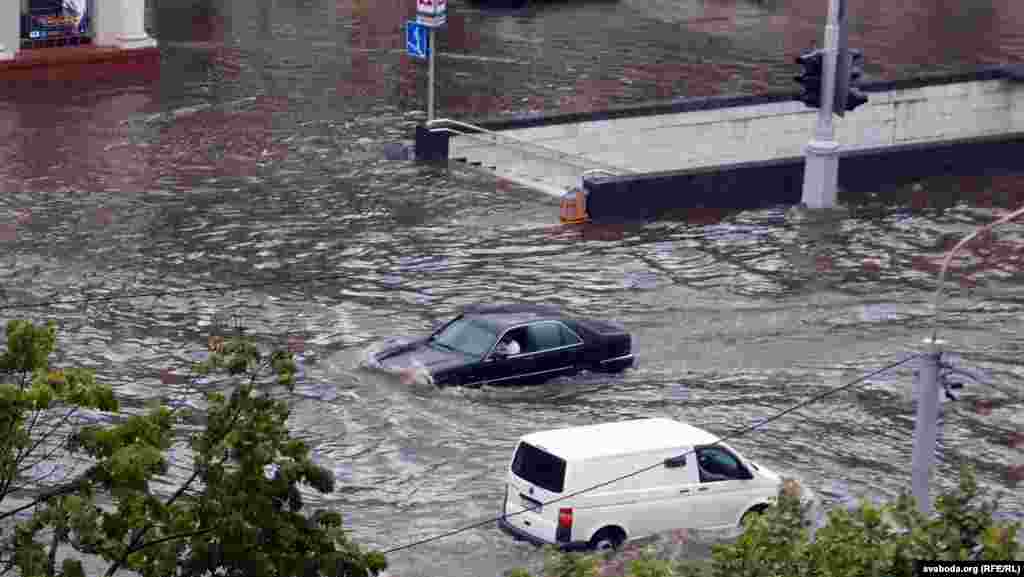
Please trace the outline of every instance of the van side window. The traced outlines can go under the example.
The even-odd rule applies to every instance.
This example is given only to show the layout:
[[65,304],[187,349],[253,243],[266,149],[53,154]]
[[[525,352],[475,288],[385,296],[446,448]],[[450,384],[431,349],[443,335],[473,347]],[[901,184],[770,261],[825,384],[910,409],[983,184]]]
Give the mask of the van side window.
[[698,468],[701,482],[709,482],[748,478],[749,474],[734,455],[724,448],[715,446],[698,448],[696,452]]

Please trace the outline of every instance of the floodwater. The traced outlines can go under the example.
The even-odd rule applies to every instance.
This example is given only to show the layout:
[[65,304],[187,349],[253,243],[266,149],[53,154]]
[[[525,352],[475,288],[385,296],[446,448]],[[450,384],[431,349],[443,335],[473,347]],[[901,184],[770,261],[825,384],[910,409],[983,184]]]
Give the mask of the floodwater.
[[[409,139],[424,107],[425,64],[403,55],[402,23],[413,14],[407,2],[194,0],[154,9],[150,23],[163,48],[160,69],[147,78],[49,79],[0,86],[0,317],[60,320],[60,362],[92,366],[134,408],[155,397],[196,401],[199,395],[159,373],[169,368],[182,373],[220,324],[238,324],[266,346],[302,343],[304,372],[293,400],[295,430],[336,475],[339,491],[310,501],[342,511],[358,543],[385,550],[495,515],[503,494],[502,475],[516,437],[533,430],[658,414],[688,420],[723,435],[917,351],[930,330],[937,258],[961,236],[1024,200],[1024,175],[933,180],[845,197],[851,213],[827,221],[780,209],[723,214],[693,212],[657,223],[577,228],[560,226],[553,199],[471,171],[384,159],[384,146]],[[549,1],[514,10],[451,2],[448,26],[440,33],[438,115],[465,118],[579,110],[646,100],[791,88],[795,55],[821,39],[825,2],[628,0],[597,2]],[[620,376],[588,375],[527,389],[429,390],[359,368],[366,349],[386,337],[420,333],[469,302],[507,300],[556,303],[576,312],[620,321],[632,331],[640,366]],[[1004,491],[1003,514],[1020,515],[1024,504],[1014,479],[1024,458],[1011,433],[1021,430],[1024,228],[1008,225],[956,264],[938,333],[958,366],[983,372],[1000,389],[968,383],[959,401],[945,403],[935,483],[948,488],[960,463],[975,464],[986,487]],[[775,469],[799,477],[833,505],[855,497],[888,498],[909,485],[913,422],[913,366],[905,366],[766,425],[730,443]],[[851,1],[851,45],[866,50],[867,78],[893,78],[1024,60],[1024,4],[1010,0],[973,3]],[[483,576],[538,562],[539,553],[487,526],[389,555],[393,575]],[[187,289],[267,282],[264,287],[20,309],[15,304],[142,291]],[[178,450],[170,483],[188,474],[187,454]]]

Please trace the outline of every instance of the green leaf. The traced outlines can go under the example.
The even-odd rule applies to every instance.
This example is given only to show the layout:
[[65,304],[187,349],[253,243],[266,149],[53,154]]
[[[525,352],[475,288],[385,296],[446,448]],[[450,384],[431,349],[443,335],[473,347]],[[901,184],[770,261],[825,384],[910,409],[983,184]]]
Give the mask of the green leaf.
[[61,566],[60,577],[85,577],[85,572],[81,561],[74,559],[64,559]]
[[56,340],[56,325],[52,320],[43,327],[38,327],[29,321],[17,320],[9,320],[6,327],[7,343],[6,351],[0,357],[0,372],[31,374],[39,370],[46,370],[48,366],[48,358],[53,350]]

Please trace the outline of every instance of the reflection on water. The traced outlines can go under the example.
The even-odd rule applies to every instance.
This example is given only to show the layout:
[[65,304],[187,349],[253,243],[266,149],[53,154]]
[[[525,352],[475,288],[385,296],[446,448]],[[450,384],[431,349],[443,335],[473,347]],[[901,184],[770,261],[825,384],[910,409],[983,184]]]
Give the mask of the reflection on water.
[[[685,211],[662,222],[562,227],[550,198],[461,169],[384,160],[386,147],[408,139],[424,105],[425,65],[402,55],[402,22],[412,14],[408,4],[309,0],[290,4],[194,0],[177,6],[155,6],[163,59],[158,77],[4,85],[0,103],[0,301],[9,303],[149,290],[271,283],[240,290],[7,311],[4,317],[59,318],[61,362],[90,365],[134,407],[157,397],[193,407],[202,400],[179,376],[216,330],[243,327],[264,345],[288,346],[303,356],[292,422],[340,481],[337,493],[309,499],[343,510],[358,542],[389,548],[495,514],[512,445],[519,435],[541,429],[658,414],[690,420],[722,435],[916,350],[929,326],[937,259],[961,236],[1023,200],[1023,177],[934,178],[845,198],[851,211],[824,221],[791,210]],[[623,0],[617,2],[529,3],[522,9],[497,11],[455,1],[447,28],[439,34],[439,114],[459,117],[584,109],[640,100],[790,87],[793,55],[821,37],[824,2],[676,2]],[[543,302],[622,322],[632,331],[640,366],[619,376],[587,375],[526,389],[435,390],[362,368],[366,351],[391,335],[420,335],[467,303],[496,300]],[[941,335],[962,365],[993,376],[1009,394],[969,383],[961,401],[946,404],[936,483],[947,486],[961,461],[978,465],[985,485],[1009,489],[1019,462],[1022,297],[1022,228],[1007,225],[956,262]],[[774,469],[795,474],[832,503],[862,495],[890,497],[908,485],[913,415],[912,367],[903,367],[769,425],[733,444]],[[869,74],[887,78],[1024,58],[1020,2],[988,2],[984,8],[865,2],[851,8],[853,44],[866,49]],[[392,556],[395,575],[489,575],[539,559],[534,550],[485,527]],[[188,475],[189,457],[182,447],[170,481]],[[1016,492],[1003,502],[1009,515],[1024,509]],[[980,32],[959,35],[966,20]]]

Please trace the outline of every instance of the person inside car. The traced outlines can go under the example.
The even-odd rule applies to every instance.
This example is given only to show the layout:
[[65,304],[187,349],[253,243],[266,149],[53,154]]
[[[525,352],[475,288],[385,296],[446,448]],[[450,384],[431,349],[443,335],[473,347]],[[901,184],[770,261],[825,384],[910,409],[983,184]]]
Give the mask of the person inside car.
[[520,345],[512,336],[506,335],[498,345],[496,351],[505,356],[511,356],[519,354],[521,351]]

